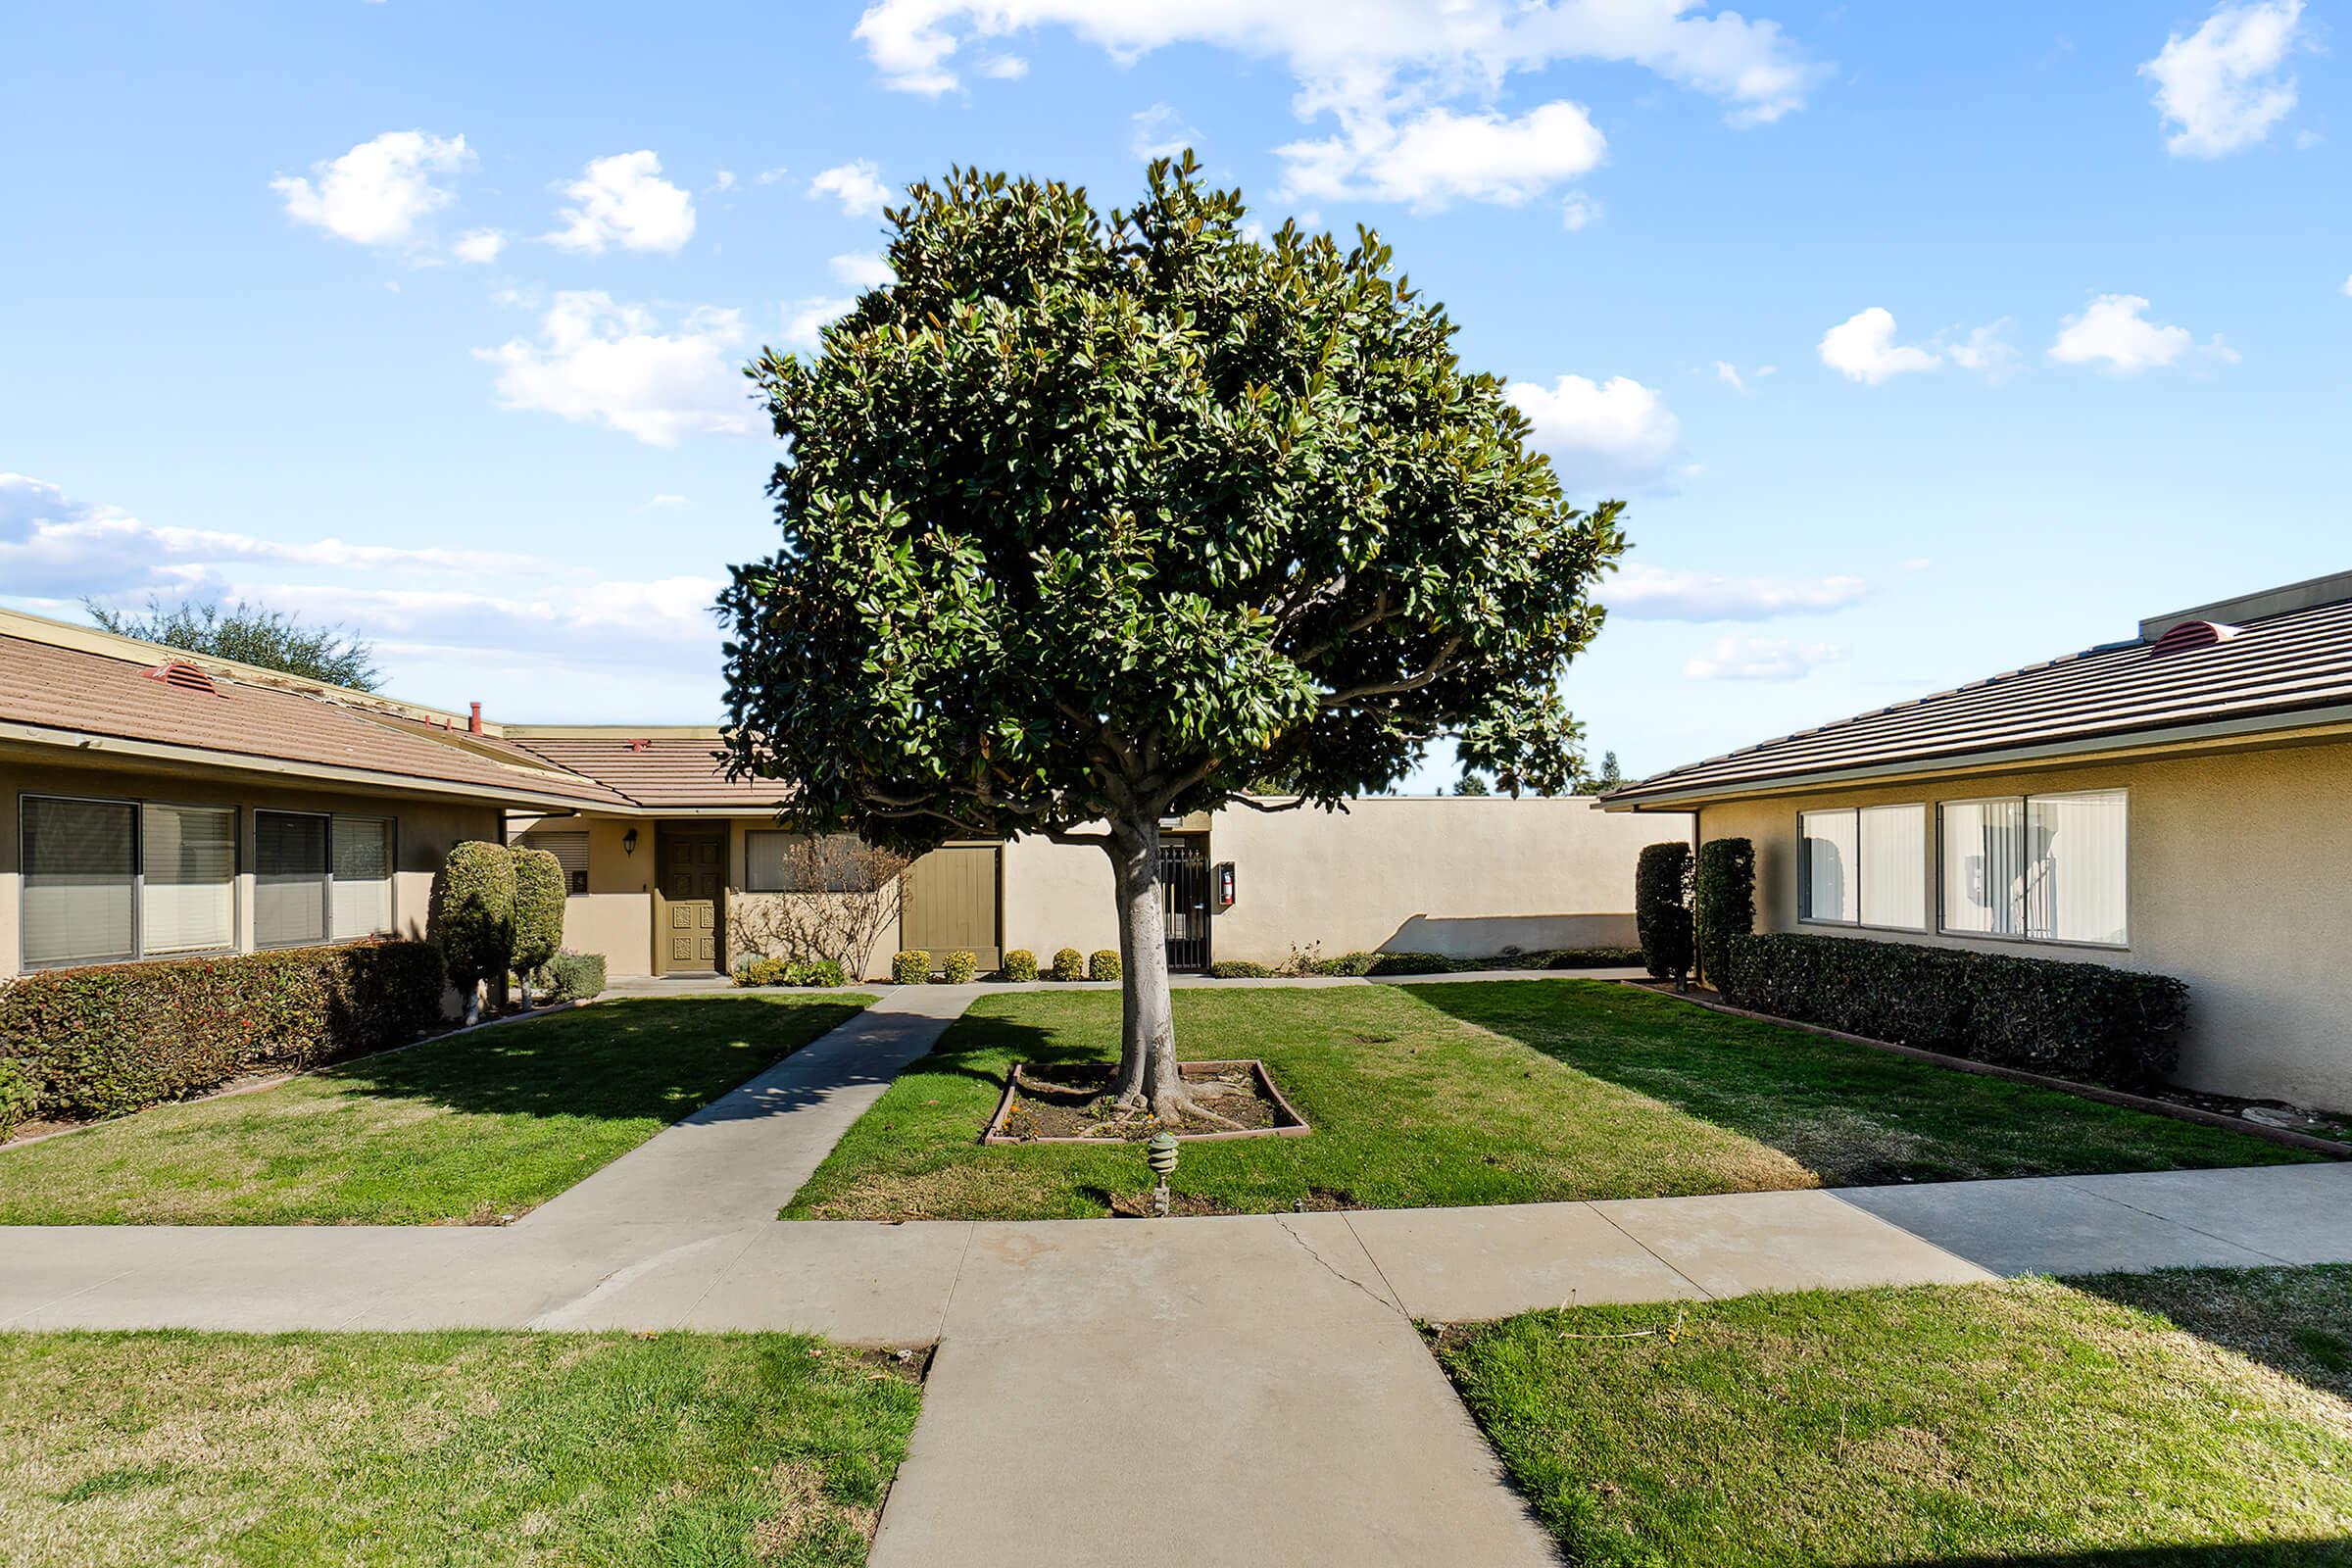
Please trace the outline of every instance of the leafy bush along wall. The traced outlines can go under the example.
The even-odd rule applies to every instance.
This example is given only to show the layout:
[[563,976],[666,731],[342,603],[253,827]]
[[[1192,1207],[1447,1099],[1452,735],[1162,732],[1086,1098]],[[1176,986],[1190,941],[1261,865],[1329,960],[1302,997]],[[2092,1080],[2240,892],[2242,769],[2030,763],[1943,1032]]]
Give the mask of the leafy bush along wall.
[[1702,978],[1719,987],[1728,962],[1730,944],[1735,937],[1753,932],[1755,855],[1751,841],[1743,837],[1709,840],[1700,847],[1691,880],[1695,950]]
[[2091,964],[1849,938],[1778,933],[1734,938],[1720,987],[1726,1001],[1744,1008],[1978,1060],[2132,1088],[2160,1080],[2174,1065],[2189,989],[2177,978]]
[[109,1116],[208,1091],[242,1072],[300,1068],[407,1042],[441,1023],[444,975],[440,954],[425,942],[389,942],[271,951],[219,958],[156,961],[35,972],[0,987],[0,1054],[30,1086],[33,1113],[63,1117]]
[[1693,955],[1692,919],[1689,905],[1691,876],[1690,846],[1684,842],[1672,841],[1646,846],[1638,858],[1635,893],[1637,928],[1645,965],[1653,978],[1675,980],[1679,986],[1688,976]]

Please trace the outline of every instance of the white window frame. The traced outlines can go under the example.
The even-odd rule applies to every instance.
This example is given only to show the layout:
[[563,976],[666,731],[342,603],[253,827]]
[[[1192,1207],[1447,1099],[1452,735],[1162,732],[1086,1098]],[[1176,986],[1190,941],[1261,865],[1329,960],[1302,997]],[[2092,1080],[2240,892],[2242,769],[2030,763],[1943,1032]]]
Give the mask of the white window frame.
[[[18,932],[20,972],[103,966],[110,963],[156,962],[222,956],[237,953],[237,934],[242,924],[241,880],[245,837],[241,811],[219,803],[141,797],[83,796],[45,791],[22,791],[17,796]],[[128,957],[96,959],[74,958],[36,960],[27,957],[25,940],[29,927],[25,914],[30,871],[24,861],[25,803],[39,801],[127,807],[131,812],[131,908],[132,954]],[[232,817],[231,905],[230,941],[227,946],[175,951],[152,956],[145,951],[145,808],[150,805],[194,809],[229,809]]]
[[[1936,802],[1936,863],[1939,872],[1936,903],[1937,934],[1964,941],[2108,952],[2131,951],[2132,896],[2132,827],[2131,789],[2120,785],[2077,790],[1963,797]],[[2019,931],[2015,934],[1977,932],[1950,928],[1944,922],[1945,906],[1940,884],[1944,858],[1944,810],[1945,807],[2010,803],[2018,806],[2019,831],[2024,833],[2032,820],[2032,806],[2036,802],[2108,796],[2120,797],[2124,808],[2121,901],[2124,920],[2123,941],[2111,942],[2028,934],[2026,910],[2018,910]]]
[[[1919,810],[1926,817],[1929,804],[1923,801],[1897,801],[1851,807],[1827,807],[1797,811],[1797,924],[1842,930],[1882,931],[1915,936],[1927,934],[1931,928],[1927,911],[1923,907],[1921,924],[1893,925],[1866,921],[1863,917],[1866,852],[1862,818],[1871,810],[1899,808]],[[1811,865],[1805,851],[1807,816],[1843,815],[1853,820],[1852,917],[1833,919],[1809,913],[1812,902],[1810,885]],[[1936,903],[1940,914],[1935,876],[1923,863],[1923,902]],[[1937,842],[1927,835],[1927,824],[1922,820],[1923,837],[1931,847]],[[1935,814],[1940,824],[1940,808]]]

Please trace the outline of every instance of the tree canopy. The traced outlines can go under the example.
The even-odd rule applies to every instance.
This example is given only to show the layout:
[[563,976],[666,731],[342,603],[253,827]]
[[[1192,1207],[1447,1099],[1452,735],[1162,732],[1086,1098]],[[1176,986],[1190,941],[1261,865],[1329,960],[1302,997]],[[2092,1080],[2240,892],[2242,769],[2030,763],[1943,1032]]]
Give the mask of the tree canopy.
[[[1495,377],[1461,368],[1446,313],[1396,273],[1389,246],[1365,230],[1348,247],[1289,224],[1263,241],[1247,233],[1241,195],[1204,188],[1191,157],[1155,163],[1135,208],[1099,214],[1082,187],[957,170],[891,213],[893,283],[867,292],[808,359],[767,352],[749,369],[788,449],[769,485],[784,542],[773,558],[737,567],[726,593],[729,748],[737,771],[791,781],[800,818],[918,851],[952,838],[1041,834],[1103,846],[1119,874],[1122,912],[1139,914],[1159,818],[1244,800],[1267,779],[1313,806],[1390,787],[1440,738],[1503,790],[1566,791],[1580,772],[1579,734],[1556,684],[1602,620],[1588,588],[1623,552],[1618,504],[1574,508]],[[1132,1038],[1139,970],[1165,995],[1161,953],[1125,952]]]
[[336,627],[308,626],[291,614],[239,602],[225,609],[217,603],[188,600],[168,609],[152,597],[144,614],[112,609],[92,600],[84,601],[85,612],[106,631],[199,654],[275,669],[314,680],[364,691],[375,690],[380,681],[370,644]]

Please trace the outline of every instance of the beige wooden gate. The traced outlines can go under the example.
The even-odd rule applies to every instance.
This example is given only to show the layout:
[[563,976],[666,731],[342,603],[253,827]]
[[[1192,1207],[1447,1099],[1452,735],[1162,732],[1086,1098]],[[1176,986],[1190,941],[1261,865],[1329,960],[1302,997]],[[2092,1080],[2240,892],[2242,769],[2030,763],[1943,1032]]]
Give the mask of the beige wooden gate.
[[945,953],[959,950],[973,951],[983,973],[998,968],[1002,961],[999,927],[1001,852],[1000,846],[956,844],[938,849],[918,858],[908,870],[902,914],[902,947],[929,952],[935,966]]

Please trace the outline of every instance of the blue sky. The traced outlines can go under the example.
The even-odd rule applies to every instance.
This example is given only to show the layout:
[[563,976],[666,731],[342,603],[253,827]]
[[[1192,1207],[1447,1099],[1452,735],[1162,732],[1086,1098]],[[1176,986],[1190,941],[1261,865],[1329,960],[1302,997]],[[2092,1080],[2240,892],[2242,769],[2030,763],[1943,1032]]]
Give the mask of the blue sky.
[[279,6],[39,7],[16,18],[0,74],[0,603],[74,617],[82,597],[245,596],[354,626],[378,642],[396,693],[519,720],[703,721],[718,710],[717,639],[704,609],[727,565],[773,547],[762,484],[775,451],[733,369],[763,345],[795,346],[873,277],[887,195],[956,161],[1083,181],[1106,204],[1131,198],[1150,149],[1187,142],[1267,219],[1380,227],[1416,282],[1451,310],[1465,362],[1510,379],[1573,491],[1625,496],[1635,549],[1601,638],[1567,682],[1593,740],[1640,773],[2121,635],[2142,614],[2344,567],[2352,216],[2341,9],[2313,0],[2222,5],[1759,5],[1742,15],[1668,0],[1200,0],[1183,7],[1065,0],[665,8],[310,0]]

